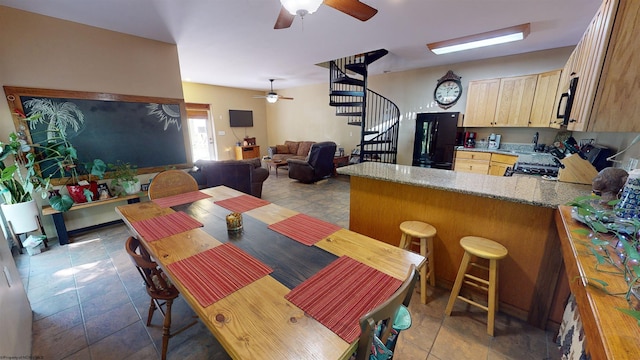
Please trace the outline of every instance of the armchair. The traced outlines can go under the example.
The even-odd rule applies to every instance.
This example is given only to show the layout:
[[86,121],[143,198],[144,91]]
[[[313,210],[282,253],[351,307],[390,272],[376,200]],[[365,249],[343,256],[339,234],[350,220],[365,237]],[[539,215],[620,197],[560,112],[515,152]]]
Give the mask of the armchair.
[[336,144],[333,142],[320,142],[312,145],[307,160],[291,159],[287,160],[289,168],[289,177],[304,183],[312,183],[332,175],[334,168],[333,160],[336,149]]

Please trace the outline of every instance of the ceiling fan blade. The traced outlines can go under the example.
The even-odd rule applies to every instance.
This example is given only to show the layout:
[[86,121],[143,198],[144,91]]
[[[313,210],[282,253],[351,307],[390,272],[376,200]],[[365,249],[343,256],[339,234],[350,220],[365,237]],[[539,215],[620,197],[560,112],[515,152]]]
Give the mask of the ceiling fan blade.
[[376,14],[378,10],[357,0],[324,0],[324,4],[344,13],[351,16],[356,18],[362,21],[367,21]]
[[290,14],[285,8],[281,6],[281,9],[278,17],[274,26],[274,29],[281,29],[288,28],[291,26],[295,16]]
[[294,98],[290,97],[286,97],[278,95],[278,99],[289,100],[294,100]]

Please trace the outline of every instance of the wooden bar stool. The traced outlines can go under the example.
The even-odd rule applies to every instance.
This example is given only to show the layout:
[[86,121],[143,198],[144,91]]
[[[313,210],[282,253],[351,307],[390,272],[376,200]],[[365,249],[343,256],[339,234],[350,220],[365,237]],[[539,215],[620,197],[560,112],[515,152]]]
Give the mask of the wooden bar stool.
[[[445,310],[446,315],[450,315],[456,299],[462,300],[470,304],[488,311],[487,331],[490,336],[494,336],[494,329],[495,315],[498,305],[498,260],[507,256],[508,250],[500,244],[494,241],[485,238],[473,236],[467,236],[460,239],[460,244],[465,251],[447,306]],[[463,283],[488,292],[488,307],[465,297],[458,295]],[[489,279],[487,280],[478,277],[467,273],[469,265],[489,271]],[[489,267],[483,266],[470,261],[472,256],[489,260]]]
[[434,254],[433,245],[433,239],[437,232],[435,228],[431,225],[420,221],[405,221],[400,224],[400,228],[402,235],[399,247],[403,249],[409,249],[411,245],[415,244],[420,246],[420,254],[426,258],[425,265],[420,270],[421,296],[421,302],[426,305],[427,295],[426,283],[428,278],[431,286],[435,286]]

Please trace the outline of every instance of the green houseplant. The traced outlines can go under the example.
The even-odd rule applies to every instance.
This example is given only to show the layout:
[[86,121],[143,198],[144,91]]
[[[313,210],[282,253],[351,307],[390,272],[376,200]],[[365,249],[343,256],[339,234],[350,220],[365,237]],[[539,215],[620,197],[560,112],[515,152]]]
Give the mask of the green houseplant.
[[116,161],[116,164],[109,164],[109,169],[113,171],[111,175],[113,179],[111,183],[113,189],[115,189],[117,196],[123,193],[128,194],[134,194],[140,191],[141,186],[140,181],[137,177],[137,166],[127,162]]
[[[610,265],[617,271],[613,272],[626,281],[627,289],[624,295],[626,300],[630,303],[632,308],[616,308],[620,311],[635,318],[640,323],[640,220],[634,218],[626,219],[618,218],[612,208],[620,201],[616,199],[608,202],[603,202],[600,196],[593,195],[576,198],[566,205],[573,206],[574,217],[589,228],[573,230],[588,237],[590,242],[586,244],[597,262],[596,269],[600,271],[600,266]],[[606,292],[607,283],[599,279],[590,279],[589,284],[595,283],[597,287]]]

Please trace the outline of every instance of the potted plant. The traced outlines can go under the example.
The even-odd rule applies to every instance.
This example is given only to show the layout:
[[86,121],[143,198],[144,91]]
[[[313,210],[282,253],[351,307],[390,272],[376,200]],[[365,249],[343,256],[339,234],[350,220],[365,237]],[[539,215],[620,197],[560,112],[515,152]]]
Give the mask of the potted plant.
[[46,124],[46,139],[43,139],[44,145],[37,147],[41,173],[49,178],[57,174],[63,177],[68,177],[67,190],[74,202],[79,203],[98,199],[97,182],[92,180],[92,176],[102,179],[107,168],[106,164],[99,158],[83,164],[80,163],[76,150],[67,137],[67,127],[77,131],[84,120],[84,116],[81,110],[72,102],[59,102],[49,99],[33,98],[24,102],[25,108],[29,109],[29,117],[24,117],[29,123],[30,128],[34,129],[37,124],[42,123]]
[[116,164],[109,164],[109,169],[113,170],[112,176],[113,178],[111,184],[117,195],[124,193],[128,195],[134,194],[140,192],[141,188],[140,180],[137,177],[137,166],[126,162],[117,161]]

